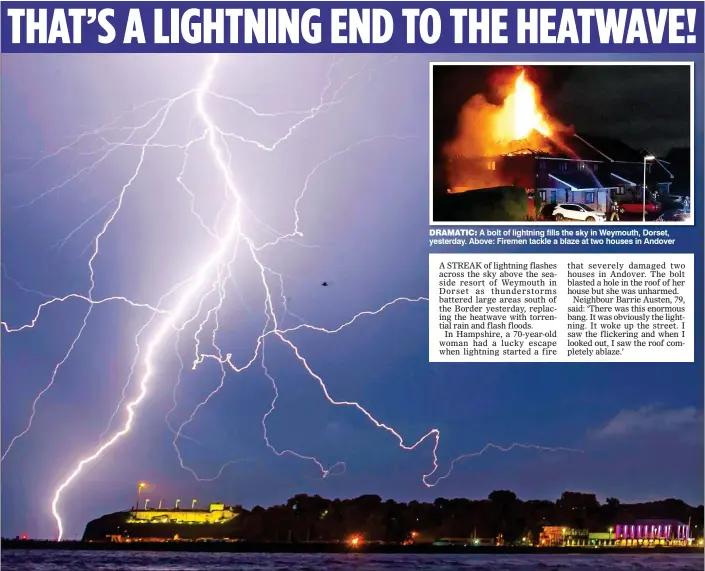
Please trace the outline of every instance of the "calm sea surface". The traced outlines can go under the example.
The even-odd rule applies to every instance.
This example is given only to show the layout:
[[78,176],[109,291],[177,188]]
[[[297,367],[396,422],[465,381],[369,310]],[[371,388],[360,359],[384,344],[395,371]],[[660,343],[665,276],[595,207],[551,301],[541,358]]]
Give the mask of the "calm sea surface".
[[257,571],[375,571],[416,570],[446,571],[451,570],[486,571],[660,571],[673,570],[704,571],[704,556],[696,554],[612,555],[461,555],[438,556],[434,555],[380,555],[358,554],[338,555],[316,554],[243,554],[136,552],[81,552],[29,550],[7,550],[2,553],[1,566],[4,571],[226,571],[236,570]]

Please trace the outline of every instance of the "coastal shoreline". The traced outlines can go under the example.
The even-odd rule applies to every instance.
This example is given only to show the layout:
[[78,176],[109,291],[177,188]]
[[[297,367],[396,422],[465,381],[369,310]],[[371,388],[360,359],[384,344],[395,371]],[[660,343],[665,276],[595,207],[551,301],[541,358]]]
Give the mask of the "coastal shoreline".
[[354,547],[344,543],[262,543],[240,542],[185,542],[181,541],[159,542],[141,542],[119,543],[104,542],[20,540],[3,539],[0,546],[4,550],[56,550],[79,551],[140,551],[234,553],[341,554],[352,553],[385,554],[444,554],[520,555],[617,554],[698,554],[705,555],[703,547],[652,547],[648,548],[632,547],[560,547],[552,548],[522,547],[468,546],[456,545],[438,546],[426,544],[406,545],[365,544]]

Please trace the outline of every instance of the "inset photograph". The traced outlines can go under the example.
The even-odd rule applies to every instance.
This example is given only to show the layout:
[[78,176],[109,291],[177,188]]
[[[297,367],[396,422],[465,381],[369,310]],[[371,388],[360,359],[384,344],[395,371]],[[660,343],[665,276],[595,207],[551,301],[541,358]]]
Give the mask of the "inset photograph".
[[693,68],[691,63],[652,63],[510,64],[452,63],[431,63],[431,224],[548,222],[553,223],[639,223],[692,224]]

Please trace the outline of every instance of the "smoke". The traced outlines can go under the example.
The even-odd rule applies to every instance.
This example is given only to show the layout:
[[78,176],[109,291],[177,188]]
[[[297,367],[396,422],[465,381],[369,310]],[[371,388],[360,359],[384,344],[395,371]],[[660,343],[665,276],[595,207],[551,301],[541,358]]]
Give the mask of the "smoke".
[[465,103],[460,112],[457,122],[456,137],[444,146],[443,153],[448,158],[456,156],[463,157],[480,157],[500,154],[501,144],[496,140],[495,135],[497,120],[502,110],[501,106],[491,104],[483,94],[477,94]]

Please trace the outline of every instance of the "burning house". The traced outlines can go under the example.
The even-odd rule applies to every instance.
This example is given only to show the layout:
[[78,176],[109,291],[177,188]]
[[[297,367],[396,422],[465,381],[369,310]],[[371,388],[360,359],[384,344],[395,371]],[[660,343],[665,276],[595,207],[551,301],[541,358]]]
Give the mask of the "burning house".
[[527,78],[525,70],[520,70],[502,105],[489,105],[481,95],[471,99],[460,113],[457,138],[445,147],[445,177],[449,193],[461,193],[482,188],[514,186],[525,189],[529,199],[528,211],[532,212],[532,201],[550,204],[569,202],[586,204],[598,212],[623,211],[627,204],[641,202],[645,182],[647,190],[647,202],[651,202],[658,193],[669,193],[674,177],[664,160],[646,160],[651,154],[647,149],[635,150],[620,141],[578,133],[551,118],[542,110],[537,89]]

